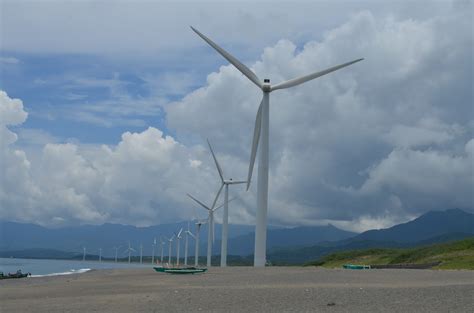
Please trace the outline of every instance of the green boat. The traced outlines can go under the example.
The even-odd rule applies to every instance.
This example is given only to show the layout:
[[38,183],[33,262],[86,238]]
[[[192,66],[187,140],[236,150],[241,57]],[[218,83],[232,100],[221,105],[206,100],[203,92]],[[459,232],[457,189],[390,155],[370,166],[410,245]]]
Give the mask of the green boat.
[[203,273],[207,271],[207,268],[186,267],[181,268],[163,267],[153,267],[155,271],[173,274],[188,274]]
[[371,268],[370,265],[362,265],[348,264],[344,264],[343,267],[345,269],[358,269],[356,270],[365,269],[369,269]]

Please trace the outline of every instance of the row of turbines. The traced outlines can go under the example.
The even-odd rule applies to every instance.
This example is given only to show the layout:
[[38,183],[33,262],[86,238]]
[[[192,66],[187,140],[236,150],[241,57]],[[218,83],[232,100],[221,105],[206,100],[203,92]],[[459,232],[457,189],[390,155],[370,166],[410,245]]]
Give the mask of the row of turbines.
[[[267,223],[268,199],[269,155],[269,127],[270,93],[277,90],[290,88],[304,83],[348,66],[363,60],[363,58],[358,59],[326,69],[276,84],[272,85],[267,77],[261,81],[255,73],[237,59],[195,28],[191,27],[193,31],[228,61],[253,83],[262,90],[263,96],[257,111],[252,142],[247,179],[243,181],[234,181],[230,179],[226,179],[208,140],[208,144],[220,177],[221,185],[210,207],[189,194],[190,198],[208,211],[208,225],[207,266],[211,266],[211,256],[214,237],[214,212],[222,206],[216,206],[220,194],[225,186],[225,196],[222,229],[221,252],[221,260],[220,265],[224,267],[227,265],[228,212],[229,197],[229,185],[247,183],[247,192],[250,185],[257,154],[259,152],[257,188],[257,203],[254,256],[254,267],[263,267],[266,263],[266,245]],[[192,235],[196,241],[195,259],[197,264],[199,249],[199,230],[204,221],[198,221],[196,235]],[[174,236],[168,239],[170,243],[169,250]],[[178,246],[180,240],[176,235]],[[171,251],[169,255],[169,263],[171,260]],[[185,262],[188,257],[186,251]],[[189,229],[186,234],[190,234]]]

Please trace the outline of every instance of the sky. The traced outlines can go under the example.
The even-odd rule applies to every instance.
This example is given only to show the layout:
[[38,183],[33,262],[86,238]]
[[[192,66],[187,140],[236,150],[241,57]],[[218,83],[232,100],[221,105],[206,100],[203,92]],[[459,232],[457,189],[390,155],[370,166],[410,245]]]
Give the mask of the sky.
[[[276,83],[359,58],[364,61],[296,87],[271,93],[270,115],[270,151],[269,224],[287,226],[331,224],[353,232],[386,227],[409,220],[431,210],[458,208],[474,213],[473,10],[471,0],[438,1],[211,1],[198,3],[179,1],[0,1],[0,219],[58,227],[68,225],[116,223],[145,226],[206,217],[206,213],[185,196],[187,192],[210,204],[220,185],[218,175],[205,140],[210,140],[226,177],[246,179],[255,117],[262,92],[188,28],[196,27],[252,69],[260,77]],[[246,193],[244,185],[231,186],[230,223],[254,225],[256,210],[256,183]]]

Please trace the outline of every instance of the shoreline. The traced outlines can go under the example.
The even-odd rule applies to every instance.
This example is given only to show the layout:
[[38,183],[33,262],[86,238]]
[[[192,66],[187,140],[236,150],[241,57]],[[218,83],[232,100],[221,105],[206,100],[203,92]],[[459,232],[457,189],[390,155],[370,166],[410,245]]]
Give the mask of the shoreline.
[[152,311],[189,312],[201,311],[222,312],[279,312],[283,311],[298,312],[322,311],[339,312],[414,312],[468,312],[472,306],[472,296],[474,292],[474,271],[462,270],[350,270],[307,267],[272,267],[262,268],[244,267],[210,268],[206,274],[184,275],[173,275],[156,272],[151,268],[107,269],[91,270],[84,273],[58,276],[47,276],[4,281],[0,283],[2,290],[2,308],[7,312],[86,312],[90,311],[111,312],[148,312]]

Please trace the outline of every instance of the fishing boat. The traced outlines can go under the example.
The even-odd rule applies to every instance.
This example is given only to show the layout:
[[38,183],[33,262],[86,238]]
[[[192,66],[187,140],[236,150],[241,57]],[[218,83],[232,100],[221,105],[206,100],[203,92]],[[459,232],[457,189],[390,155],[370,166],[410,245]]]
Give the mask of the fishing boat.
[[175,267],[177,268],[169,267],[153,267],[155,271],[173,274],[188,274],[203,273],[207,271],[207,268],[186,267]]
[[9,273],[6,275],[5,276],[3,272],[0,272],[0,279],[7,279],[22,278],[26,277],[31,276],[31,273],[22,273],[21,270],[19,270],[15,273]]
[[345,269],[358,269],[356,270],[365,269],[369,269],[372,267],[369,265],[362,265],[348,264],[344,264],[343,267]]

